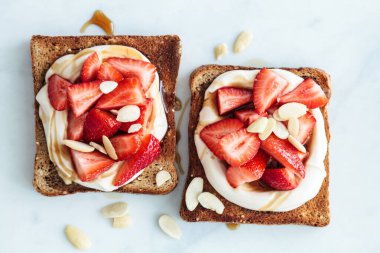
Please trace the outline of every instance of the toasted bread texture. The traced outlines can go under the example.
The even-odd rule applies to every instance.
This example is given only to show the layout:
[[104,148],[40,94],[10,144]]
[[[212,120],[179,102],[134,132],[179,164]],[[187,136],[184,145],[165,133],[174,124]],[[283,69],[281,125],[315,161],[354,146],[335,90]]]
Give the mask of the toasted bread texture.
[[[164,138],[161,142],[161,154],[152,164],[148,166],[138,178],[130,183],[116,190],[118,192],[141,193],[152,194],[166,194],[173,190],[177,184],[178,179],[176,170],[174,165],[176,142],[176,136],[174,112],[175,92],[181,54],[181,45],[180,38],[175,35],[166,35],[164,36],[71,36],[65,37],[59,36],[55,37],[45,36],[33,36],[31,40],[31,51],[32,69],[34,85],[34,95],[36,95],[40,89],[45,83],[45,76],[46,72],[54,62],[60,57],[67,54],[74,54],[82,49],[99,45],[123,45],[133,47],[141,52],[156,66],[160,79],[163,83],[165,91],[165,99],[168,107],[168,111],[166,115],[168,123],[168,130]],[[64,195],[81,192],[97,191],[74,183],[69,185],[65,184],[58,174],[54,164],[50,161],[44,132],[42,123],[38,115],[39,104],[35,100],[35,128],[36,150],[33,185],[36,190],[42,194],[48,196]],[[155,179],[156,173],[161,170],[167,170],[173,178],[164,185],[160,187],[156,186]]]
[[[316,197],[296,209],[286,212],[253,211],[234,204],[228,201],[219,194],[215,190],[207,180],[203,167],[197,153],[194,141],[194,132],[198,123],[199,113],[202,108],[203,104],[204,93],[215,78],[226,71],[235,70],[251,70],[257,68],[233,66],[207,65],[200,67],[193,72],[190,79],[191,101],[191,112],[189,122],[189,163],[189,170],[185,185],[182,203],[180,209],[180,215],[184,220],[192,222],[204,221],[213,222],[263,224],[269,225],[282,224],[300,224],[314,226],[326,226],[330,222],[329,205],[329,194],[328,190],[329,180],[329,148],[324,161],[327,174],[319,192]],[[204,190],[214,194],[225,204],[225,209],[222,216],[199,205],[194,211],[190,211],[186,208],[185,199],[185,193],[189,184],[194,177],[202,177],[204,180]],[[282,68],[305,78],[310,77],[318,83],[329,98],[331,97],[330,76],[322,70],[314,68]],[[326,136],[329,143],[330,138],[327,107],[321,108],[325,123]]]

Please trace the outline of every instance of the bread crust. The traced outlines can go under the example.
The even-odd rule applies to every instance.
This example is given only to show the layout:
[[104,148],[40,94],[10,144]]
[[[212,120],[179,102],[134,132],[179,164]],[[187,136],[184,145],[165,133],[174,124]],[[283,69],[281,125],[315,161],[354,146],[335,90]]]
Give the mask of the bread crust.
[[[215,78],[226,71],[235,70],[253,70],[259,68],[235,66],[207,65],[203,65],[192,72],[190,80],[191,100],[191,108],[188,131],[189,133],[189,170],[185,185],[180,211],[180,215],[184,220],[192,222],[204,221],[213,222],[238,223],[274,225],[285,224],[299,224],[322,227],[328,225],[330,221],[329,198],[329,146],[328,148],[324,162],[327,174],[319,192],[315,197],[301,206],[293,210],[285,212],[255,211],[244,208],[230,202],[221,196],[211,185],[206,178],[204,170],[197,153],[194,141],[194,133],[198,122],[200,109],[202,110],[204,94],[206,90]],[[194,177],[202,177],[204,180],[204,190],[215,194],[222,201],[225,206],[224,214],[220,215],[214,212],[204,208],[199,205],[193,212],[187,210],[185,200],[185,193],[189,184]],[[300,76],[304,78],[312,77],[321,87],[329,99],[331,96],[331,84],[330,77],[325,71],[315,68],[282,68]],[[327,141],[330,142],[330,137],[327,106],[324,106],[321,110],[324,119]]]
[[[45,83],[45,76],[46,72],[58,57],[68,54],[74,54],[85,48],[101,45],[123,45],[133,47],[140,51],[156,66],[160,79],[163,83],[166,92],[165,97],[169,110],[166,115],[168,123],[168,130],[164,138],[161,143],[161,154],[137,179],[114,191],[118,192],[140,193],[153,194],[166,194],[172,191],[178,183],[178,177],[174,165],[176,142],[176,136],[174,112],[174,106],[176,85],[181,55],[181,43],[180,38],[176,35],[149,36],[45,36],[36,35],[32,37],[30,45],[33,77],[34,85],[34,97]],[[42,123],[38,115],[39,104],[35,99],[35,128],[36,150],[33,185],[36,190],[42,194],[48,196],[54,196],[70,194],[82,192],[90,192],[98,191],[74,183],[69,185],[65,184],[58,174],[54,164],[50,161],[44,132]],[[158,188],[155,183],[155,176],[158,171],[164,169],[170,173],[172,177],[171,181]]]

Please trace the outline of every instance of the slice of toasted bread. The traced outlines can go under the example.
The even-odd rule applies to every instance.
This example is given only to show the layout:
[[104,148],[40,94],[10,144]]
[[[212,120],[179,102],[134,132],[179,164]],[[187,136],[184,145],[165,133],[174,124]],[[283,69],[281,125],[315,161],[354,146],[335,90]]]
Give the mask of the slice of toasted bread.
[[[45,83],[45,74],[55,60],[64,55],[69,54],[76,53],[82,49],[99,45],[123,45],[133,47],[141,52],[156,66],[160,79],[163,83],[166,93],[166,100],[168,107],[167,117],[168,125],[168,130],[164,138],[161,143],[162,150],[160,156],[149,166],[144,171],[137,179],[115,191],[120,192],[143,193],[152,194],[166,194],[173,190],[177,184],[177,174],[174,165],[176,142],[176,136],[174,113],[175,92],[178,72],[181,54],[181,45],[180,38],[175,35],[167,35],[165,36],[74,36],[65,37],[33,36],[31,40],[31,50],[32,68],[34,84],[34,95],[36,95],[40,89]],[[42,123],[38,115],[38,104],[35,100],[35,125],[36,153],[34,169],[34,177],[33,184],[35,189],[43,195],[51,196],[64,195],[80,192],[97,191],[74,183],[69,185],[65,184],[58,174],[54,164],[50,161],[48,152]],[[155,183],[155,175],[161,169],[166,170],[170,173],[172,177],[171,181],[158,188]]]
[[[189,122],[189,148],[190,160],[188,176],[185,185],[182,203],[180,210],[180,215],[184,220],[193,222],[202,221],[234,223],[271,224],[301,224],[315,226],[325,226],[330,222],[328,189],[329,181],[329,150],[328,150],[324,161],[327,173],[327,175],[317,196],[298,208],[287,212],[273,212],[255,211],[243,208],[228,201],[216,192],[207,179],[202,165],[198,157],[194,141],[194,132],[198,123],[199,113],[202,108],[204,95],[205,91],[216,77],[227,71],[240,69],[251,70],[256,68],[232,66],[208,65],[200,67],[193,72],[190,79],[191,101],[191,112]],[[222,215],[204,208],[199,205],[194,211],[190,211],[186,208],[185,199],[185,193],[189,184],[194,177],[202,177],[204,180],[204,190],[214,194],[225,204],[225,209]],[[309,77],[314,79],[322,88],[329,98],[331,97],[330,79],[329,75],[320,69],[312,68],[282,68],[305,78]],[[325,123],[326,136],[329,143],[330,138],[327,107],[321,108]]]

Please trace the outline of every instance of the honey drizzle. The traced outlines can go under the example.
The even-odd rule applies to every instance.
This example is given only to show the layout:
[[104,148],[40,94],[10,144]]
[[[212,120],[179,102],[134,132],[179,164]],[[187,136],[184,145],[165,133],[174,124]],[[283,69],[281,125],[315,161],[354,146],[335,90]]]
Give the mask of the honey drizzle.
[[228,229],[233,231],[237,229],[240,225],[241,224],[233,223],[226,223],[226,225]]
[[[188,98],[184,105],[180,114],[176,128],[177,128],[176,137],[176,143],[178,144],[179,141],[181,137],[179,130],[182,124],[183,119],[185,111],[189,104],[190,100]],[[181,156],[179,152],[178,151],[178,146],[176,149],[175,161],[178,167],[180,174],[183,175],[184,173],[181,162]],[[178,98],[179,102],[180,101],[179,98],[176,97],[176,102]],[[182,104],[181,102],[180,104]],[[181,106],[182,108],[182,105]]]
[[86,31],[87,27],[93,24],[94,25],[96,25],[102,29],[106,34],[110,36],[114,34],[114,29],[112,21],[100,10],[96,10],[93,14],[93,16],[87,22],[83,24],[80,30],[81,33],[84,33]]

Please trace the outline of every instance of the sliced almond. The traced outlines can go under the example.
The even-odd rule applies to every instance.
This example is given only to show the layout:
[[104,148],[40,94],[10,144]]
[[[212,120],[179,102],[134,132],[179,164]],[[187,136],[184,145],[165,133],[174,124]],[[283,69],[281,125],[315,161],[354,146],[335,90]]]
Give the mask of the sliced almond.
[[108,156],[115,160],[119,159],[118,158],[115,150],[110,140],[107,136],[103,135],[102,139],[104,147]]
[[101,212],[105,218],[115,218],[122,217],[128,214],[128,204],[125,202],[117,202],[106,206],[101,209]]
[[132,122],[137,120],[140,116],[140,109],[138,106],[134,105],[128,105],[123,107],[118,111],[118,112],[116,120],[120,122]]
[[159,226],[162,230],[164,232],[171,237],[175,239],[180,239],[182,235],[182,233],[181,229],[174,219],[168,215],[165,214],[160,216],[158,221],[159,225]]
[[171,175],[168,171],[164,170],[160,171],[156,174],[156,183],[157,187],[161,187],[163,185],[168,181],[171,179]]
[[222,43],[216,46],[214,51],[215,57],[216,60],[220,60],[226,53],[227,55],[227,45],[224,43]]
[[274,119],[278,121],[286,121],[286,120],[280,117],[277,109],[275,112],[274,110],[273,117]]
[[279,109],[278,108],[280,118],[287,120],[288,120],[293,117],[296,118],[298,118],[302,116],[307,113],[307,108],[304,104],[293,102],[282,105]]
[[234,51],[235,53],[239,53],[246,49],[251,42],[253,37],[252,33],[249,31],[244,31],[240,33],[236,39],[234,45]]
[[283,139],[287,139],[289,135],[289,133],[286,127],[282,122],[276,121],[276,125],[274,129],[273,128],[273,132],[278,138]]
[[101,93],[107,94],[113,91],[118,85],[118,83],[114,81],[103,81],[100,85],[100,87],[99,85],[101,91],[103,92]]
[[81,230],[71,225],[67,225],[65,228],[65,233],[68,239],[72,245],[78,249],[83,250],[85,250],[90,248],[92,244],[90,238]]
[[301,152],[306,153],[306,148],[295,138],[291,135],[289,135],[288,140],[295,148]]
[[299,130],[299,122],[298,118],[293,117],[289,119],[288,124],[288,128],[290,135],[294,136],[298,136]]
[[89,145],[93,147],[100,152],[107,155],[107,153],[103,146],[102,146],[99,144],[95,142],[90,142]]
[[116,116],[118,115],[118,110],[113,109],[109,111],[111,112],[111,113]]
[[94,151],[95,148],[85,143],[77,141],[71,140],[63,140],[63,144],[72,149],[77,151],[84,152],[90,152]]
[[273,131],[276,125],[276,120],[272,118],[269,118],[265,130],[261,133],[259,135],[260,140],[262,140],[262,141],[268,138]]
[[247,131],[251,133],[262,133],[266,128],[268,122],[268,118],[266,117],[261,117],[248,126]]
[[201,192],[203,193],[199,194],[198,199],[199,202],[204,208],[212,210],[219,214],[222,214],[225,208],[223,203],[213,194],[209,192]]
[[129,133],[134,133],[139,131],[142,127],[142,125],[138,123],[137,124],[133,124],[129,127],[128,132]]
[[112,226],[115,228],[123,228],[130,227],[132,224],[132,220],[131,216],[127,214],[128,215],[120,216],[122,217],[117,217],[113,218],[113,222]]
[[186,208],[190,211],[196,210],[195,209],[199,203],[198,198],[199,194],[201,194],[203,190],[203,186],[204,182],[203,178],[199,177],[195,177],[190,183],[187,188],[186,190],[185,197]]

